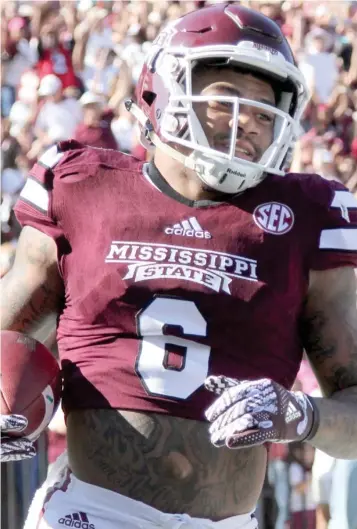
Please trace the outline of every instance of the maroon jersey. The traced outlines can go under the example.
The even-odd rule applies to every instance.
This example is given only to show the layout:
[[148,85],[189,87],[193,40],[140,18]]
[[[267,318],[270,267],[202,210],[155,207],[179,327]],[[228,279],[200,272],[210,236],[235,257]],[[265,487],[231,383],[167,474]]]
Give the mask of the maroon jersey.
[[47,49],[41,49],[40,53],[40,57],[36,65],[36,70],[41,80],[46,75],[53,74],[60,78],[62,82],[63,89],[74,86],[74,87],[78,87],[78,81],[76,77],[72,62],[72,50],[63,44],[58,44],[55,48]]
[[301,310],[307,290],[309,271],[357,265],[357,201],[342,185],[310,175],[269,176],[257,187],[220,203],[187,200],[170,188],[154,166],[115,151],[89,148],[70,140],[50,149],[33,168],[16,207],[16,214],[21,224],[32,226],[55,238],[58,248],[58,262],[65,286],[66,300],[58,325],[58,345],[65,379],[64,402],[66,409],[110,407],[166,413],[177,416],[204,420],[203,412],[214,397],[203,388],[207,374],[222,374],[240,379],[268,377],[289,388],[295,379],[301,361],[302,349],[298,328]]

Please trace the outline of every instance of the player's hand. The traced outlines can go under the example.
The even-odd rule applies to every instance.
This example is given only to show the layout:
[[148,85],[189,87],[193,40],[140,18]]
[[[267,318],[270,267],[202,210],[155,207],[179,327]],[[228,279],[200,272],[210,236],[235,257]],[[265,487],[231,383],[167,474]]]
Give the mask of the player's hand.
[[11,434],[23,431],[27,426],[27,419],[21,415],[0,415],[1,442],[0,453],[0,462],[8,462],[31,458],[36,455],[36,450],[32,442],[25,437],[12,437]]
[[209,376],[205,382],[206,388],[219,396],[204,414],[211,423],[209,430],[211,441],[215,446],[226,446],[230,448],[239,448],[260,445],[266,442],[278,442],[282,443],[307,440],[316,433],[318,422],[317,411],[305,393],[288,391],[279,384],[269,379],[261,379],[253,381],[241,381],[223,376]]

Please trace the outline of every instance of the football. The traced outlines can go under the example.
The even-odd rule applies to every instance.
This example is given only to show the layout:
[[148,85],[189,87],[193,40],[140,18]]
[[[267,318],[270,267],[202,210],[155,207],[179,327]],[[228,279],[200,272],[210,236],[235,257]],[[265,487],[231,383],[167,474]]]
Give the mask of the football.
[[10,434],[14,436],[25,436],[34,441],[48,425],[54,414],[60,401],[61,391],[61,377],[59,365],[49,350],[37,340],[14,331],[1,331],[1,400],[0,405],[2,414],[19,414],[25,416],[29,422],[26,429],[20,433]]

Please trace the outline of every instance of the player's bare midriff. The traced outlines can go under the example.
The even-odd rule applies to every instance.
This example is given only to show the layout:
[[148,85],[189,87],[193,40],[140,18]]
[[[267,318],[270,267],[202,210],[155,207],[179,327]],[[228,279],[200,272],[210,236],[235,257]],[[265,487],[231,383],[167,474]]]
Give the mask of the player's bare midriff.
[[83,481],[115,491],[167,513],[186,513],[192,516],[216,520],[253,511],[261,491],[266,469],[266,448],[261,446],[248,449],[234,450],[214,447],[209,441],[207,423],[162,415],[119,410],[103,409],[72,411],[67,418],[69,464],[75,475]]

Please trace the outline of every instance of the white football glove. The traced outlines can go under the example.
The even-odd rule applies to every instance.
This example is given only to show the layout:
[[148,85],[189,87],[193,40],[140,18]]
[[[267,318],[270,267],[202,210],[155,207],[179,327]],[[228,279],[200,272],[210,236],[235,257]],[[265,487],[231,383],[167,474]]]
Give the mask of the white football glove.
[[209,376],[205,382],[206,388],[220,396],[205,412],[207,419],[212,423],[209,429],[211,441],[215,446],[226,446],[230,448],[239,448],[260,445],[266,442],[277,442],[282,443],[309,440],[315,435],[318,425],[318,419],[317,408],[305,393],[288,391],[279,384],[269,379],[262,379],[251,381],[241,381],[223,376]]
[[5,462],[16,461],[31,458],[36,455],[36,450],[32,442],[25,437],[11,437],[11,433],[17,433],[23,431],[27,426],[27,420],[24,416],[12,414],[14,415],[0,415],[1,442],[0,449],[0,461]]

